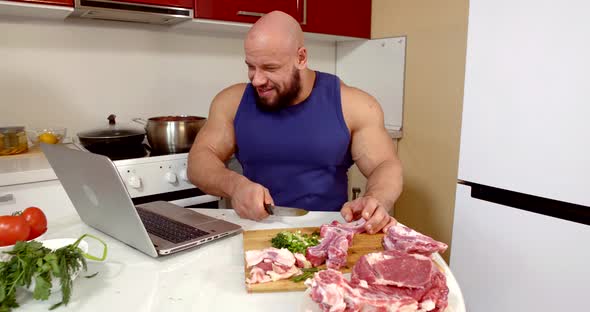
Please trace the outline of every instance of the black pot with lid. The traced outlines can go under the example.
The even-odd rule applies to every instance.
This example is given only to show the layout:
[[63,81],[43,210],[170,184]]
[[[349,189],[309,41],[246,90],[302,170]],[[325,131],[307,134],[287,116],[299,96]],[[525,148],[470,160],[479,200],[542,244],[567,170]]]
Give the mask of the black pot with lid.
[[90,152],[106,156],[113,160],[125,159],[143,157],[147,154],[146,146],[143,144],[146,133],[144,129],[127,128],[121,127],[117,125],[115,120],[116,116],[112,114],[107,117],[110,126],[106,127],[77,133],[80,144]]

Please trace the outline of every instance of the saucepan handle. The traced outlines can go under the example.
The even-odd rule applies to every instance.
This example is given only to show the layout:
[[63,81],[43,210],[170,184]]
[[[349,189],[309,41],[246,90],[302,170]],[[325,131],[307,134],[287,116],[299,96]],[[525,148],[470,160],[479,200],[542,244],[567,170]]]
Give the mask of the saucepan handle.
[[147,120],[146,120],[142,118],[132,118],[132,121],[140,124],[146,126],[147,124]]

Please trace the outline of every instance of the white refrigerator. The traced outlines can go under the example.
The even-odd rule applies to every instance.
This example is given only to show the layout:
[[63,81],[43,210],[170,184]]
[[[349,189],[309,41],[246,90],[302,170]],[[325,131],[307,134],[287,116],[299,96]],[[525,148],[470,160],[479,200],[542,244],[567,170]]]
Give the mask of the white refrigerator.
[[590,3],[583,0],[550,1],[546,0],[470,0],[466,68],[458,182],[457,186],[450,265],[462,289],[468,311],[483,312],[490,311],[590,311],[590,260]]

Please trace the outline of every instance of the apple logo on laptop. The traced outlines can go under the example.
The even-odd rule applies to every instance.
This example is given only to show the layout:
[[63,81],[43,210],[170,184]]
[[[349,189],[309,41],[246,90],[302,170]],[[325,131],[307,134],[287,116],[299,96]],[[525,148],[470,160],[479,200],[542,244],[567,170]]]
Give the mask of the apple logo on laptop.
[[95,193],[91,188],[84,184],[82,187],[86,196],[94,206],[98,207],[99,204],[98,199]]

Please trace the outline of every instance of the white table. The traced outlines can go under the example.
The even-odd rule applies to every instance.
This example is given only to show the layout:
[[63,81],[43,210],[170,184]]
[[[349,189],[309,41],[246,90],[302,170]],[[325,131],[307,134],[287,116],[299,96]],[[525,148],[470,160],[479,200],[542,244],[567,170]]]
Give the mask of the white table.
[[[97,235],[108,244],[108,259],[104,262],[95,262],[89,261],[88,272],[82,272],[81,277],[99,271],[97,276],[90,279],[79,277],[74,281],[73,294],[70,302],[67,307],[61,307],[54,311],[215,311],[300,311],[305,298],[303,292],[263,293],[247,294],[244,282],[244,267],[242,235],[236,235],[176,254],[159,258],[152,258],[82,223],[76,214],[55,221],[44,238],[76,238],[85,233]],[[272,217],[262,222],[240,219],[233,210],[219,209],[194,209],[199,212],[240,224],[245,230],[312,226],[316,226],[336,220],[343,222],[338,212],[312,212],[302,217]],[[466,311],[461,293],[454,277],[442,259],[437,255],[437,261],[444,267],[450,292],[449,298],[450,308],[446,311],[461,312]],[[47,311],[51,304],[60,301],[61,293],[53,294],[48,301],[35,301],[29,293],[20,290],[17,299],[21,306],[17,311]],[[101,245],[88,239],[91,254],[99,254]]]

